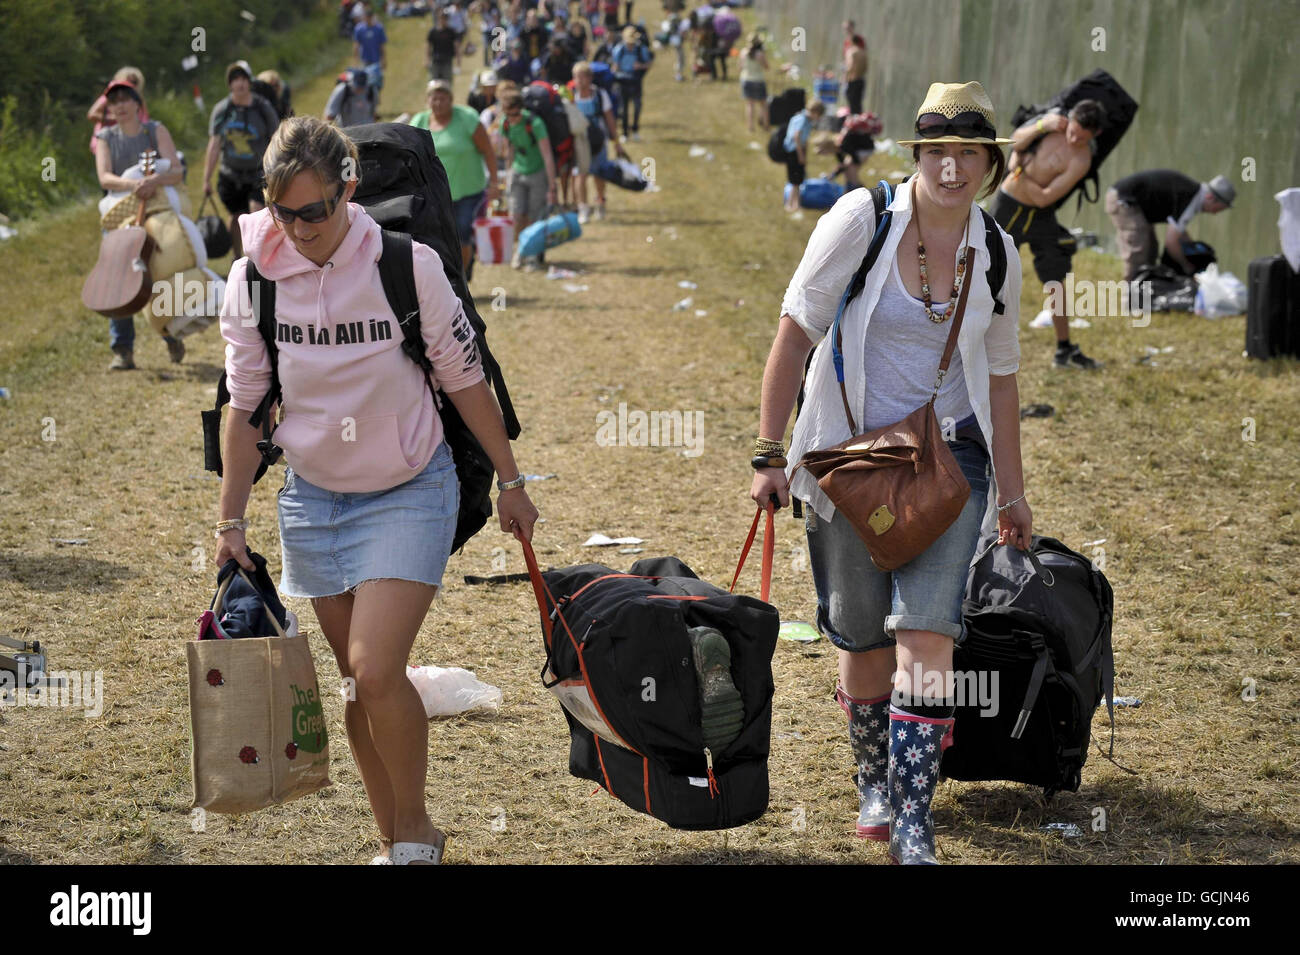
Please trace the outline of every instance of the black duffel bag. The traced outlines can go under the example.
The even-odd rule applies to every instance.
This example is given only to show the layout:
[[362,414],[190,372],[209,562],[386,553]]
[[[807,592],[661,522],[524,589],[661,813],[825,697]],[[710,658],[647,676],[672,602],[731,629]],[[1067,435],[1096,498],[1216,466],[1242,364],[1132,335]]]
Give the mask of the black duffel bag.
[[1093,714],[1105,698],[1111,718],[1111,750],[1114,742],[1113,696],[1114,666],[1112,647],[1113,592],[1103,573],[1087,558],[1054,539],[1035,535],[1028,552],[1009,546],[989,546],[971,565],[963,611],[967,637],[954,651],[953,670],[959,674],[990,674],[997,673],[996,715],[984,715],[978,701],[959,694],[952,744],[944,753],[940,769],[945,777],[962,780],[1006,780],[1042,786],[1048,798],[1059,790],[1077,791],[1088,752]]
[[[546,652],[542,681],[560,700],[571,733],[569,772],[597,783],[628,806],[682,830],[714,830],[737,827],[761,817],[769,801],[768,763],[773,691],[771,667],[779,626],[777,609],[759,599],[730,593],[700,579],[676,557],[637,561],[626,575],[597,563],[539,572],[530,546],[523,547],[541,613]],[[702,700],[692,640],[694,628],[713,628],[725,638],[730,654],[730,678],[743,704],[743,717],[737,719],[738,734],[716,752],[706,749]]]
[[208,259],[218,259],[230,252],[232,245],[230,231],[222,219],[214,214],[203,215],[204,208],[211,202],[211,196],[205,195],[198,211],[198,216],[195,221],[201,236]]

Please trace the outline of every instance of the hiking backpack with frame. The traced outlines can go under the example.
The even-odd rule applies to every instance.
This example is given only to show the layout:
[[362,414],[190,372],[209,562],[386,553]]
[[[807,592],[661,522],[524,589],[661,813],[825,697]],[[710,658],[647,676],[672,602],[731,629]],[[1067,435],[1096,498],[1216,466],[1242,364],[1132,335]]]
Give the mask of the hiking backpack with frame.
[[532,116],[540,118],[545,125],[557,172],[573,163],[575,149],[568,117],[564,108],[562,98],[553,85],[540,81],[536,81],[521,89],[523,104],[525,129],[536,144],[530,121]]
[[[893,214],[889,207],[893,200],[893,187],[883,178],[870,192],[876,219],[876,228],[860,266],[850,280],[843,303],[844,309],[864,288],[867,277],[877,261],[887,237]],[[990,264],[985,276],[994,304],[994,314],[1005,314],[1005,304],[999,296],[1006,279],[1007,265],[1006,249],[1002,241],[1002,231],[990,214],[981,207],[980,211],[985,225],[986,246],[990,256]],[[806,378],[815,353],[813,349],[807,357],[796,405],[796,422],[804,403]],[[802,500],[791,498],[792,516],[797,519],[803,518]],[[908,181],[909,177],[902,180],[899,186]],[[836,201],[843,201],[851,192]]]
[[[436,251],[471,328],[486,381],[495,393],[510,440],[516,439],[521,431],[500,367],[486,343],[486,325],[476,309],[462,270],[459,237],[452,219],[449,184],[431,138],[425,130],[400,124],[380,123],[348,128],[348,135],[356,142],[360,156],[359,182],[352,201],[363,206],[384,230],[379,270],[386,297],[403,333],[402,349],[424,372],[455,463],[460,490],[460,507],[452,552],[485,526],[492,513],[491,493],[494,469],[489,457],[444,392],[432,389],[432,367],[423,342],[411,251],[411,241],[418,241]],[[258,446],[262,456],[254,480],[255,484],[282,453],[273,441],[273,410],[280,400],[275,317],[276,283],[261,278],[250,260],[243,294],[247,294],[271,363],[271,385],[258,407],[248,417],[249,424],[263,431]],[[220,414],[230,398],[225,373],[221,374],[215,408],[202,412],[205,444],[205,468],[222,476]]]
[[[1080,193],[1076,208],[1080,208],[1084,200],[1095,204],[1099,194],[1099,168],[1121,139],[1133,121],[1139,105],[1107,71],[1098,69],[1060,92],[1044,104],[1018,107],[1011,117],[1011,130],[1018,129],[1035,117],[1054,111],[1066,114],[1079,101],[1089,99],[1099,102],[1106,113],[1103,128],[1092,140],[1092,160],[1089,172],[1064,195],[1049,208],[1059,209],[1073,193]],[[1036,139],[1024,152],[1032,157],[1046,133]],[[1092,187],[1090,196],[1088,188],[1090,183]]]

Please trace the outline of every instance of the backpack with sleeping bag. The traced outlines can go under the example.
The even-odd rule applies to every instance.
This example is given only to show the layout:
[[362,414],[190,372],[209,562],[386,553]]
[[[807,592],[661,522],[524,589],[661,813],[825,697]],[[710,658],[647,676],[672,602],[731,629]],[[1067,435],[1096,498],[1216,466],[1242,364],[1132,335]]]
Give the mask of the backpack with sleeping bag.
[[[800,204],[803,208],[814,209],[829,209],[844,194],[845,190],[839,183],[823,178],[806,179],[799,187]],[[788,202],[793,188],[789,182],[785,184],[784,197]]]
[[601,179],[611,183],[620,188],[631,191],[643,191],[648,188],[649,182],[637,164],[629,160],[601,157],[592,160],[590,172]]
[[546,650],[541,679],[561,703],[570,731],[569,771],[573,776],[594,781],[631,808],[683,830],[718,830],[743,825],[763,815],[769,800],[768,760],[774,686],[770,669],[780,622],[774,606],[753,597],[730,593],[702,580],[676,557],[636,561],[626,575],[597,563],[539,572],[531,548],[525,545],[525,556],[540,611]]
[[[524,110],[542,119],[546,127],[557,170],[567,168],[574,161],[574,146],[570,125],[562,96],[553,85],[540,81],[535,81],[521,90]],[[531,135],[531,125],[528,129]]]
[[1113,592],[1103,573],[1087,558],[1054,539],[1035,535],[1028,551],[1001,545],[988,546],[970,567],[962,615],[968,636],[954,651],[953,673],[986,677],[992,714],[983,713],[975,692],[960,693],[951,745],[942,755],[941,771],[947,778],[963,780],[1009,780],[1043,787],[1047,798],[1059,790],[1077,791],[1088,753],[1093,715],[1104,698],[1110,709],[1113,747],[1113,699],[1114,665],[1112,645]]
[[[476,309],[464,278],[459,237],[452,214],[448,178],[426,130],[401,124],[381,123],[351,127],[348,132],[359,149],[360,180],[353,198],[384,228],[384,244],[379,266],[385,294],[403,332],[403,351],[429,375],[431,369],[421,334],[418,302],[410,250],[411,239],[437,251],[450,285],[462,304],[488,385],[494,389],[510,439],[517,438],[521,430],[500,367],[486,343],[486,325]],[[494,470],[490,459],[446,395],[439,389],[433,396],[455,464],[460,491],[460,507],[452,551],[457,550],[484,526],[492,514],[491,493]],[[280,400],[274,308],[276,283],[260,278],[251,260],[247,266],[248,292],[271,363],[271,388],[247,421],[262,430],[261,459],[255,483],[282,454],[272,440],[274,425],[272,410]],[[206,469],[222,474],[220,447],[220,409],[230,398],[223,373],[214,409],[203,412]]]
[[[1035,117],[1051,112],[1067,113],[1079,101],[1089,99],[1099,102],[1105,112],[1102,130],[1091,140],[1092,160],[1089,172],[1050,208],[1059,208],[1075,191],[1079,193],[1078,206],[1085,198],[1090,202],[1096,202],[1099,194],[1099,168],[1130,126],[1138,109],[1138,104],[1108,72],[1098,69],[1060,92],[1044,104],[1028,106],[1020,105],[1012,115],[1011,127],[1014,131]],[[1041,140],[1041,136],[1024,151],[1031,157]],[[1093,187],[1089,196],[1088,184]]]

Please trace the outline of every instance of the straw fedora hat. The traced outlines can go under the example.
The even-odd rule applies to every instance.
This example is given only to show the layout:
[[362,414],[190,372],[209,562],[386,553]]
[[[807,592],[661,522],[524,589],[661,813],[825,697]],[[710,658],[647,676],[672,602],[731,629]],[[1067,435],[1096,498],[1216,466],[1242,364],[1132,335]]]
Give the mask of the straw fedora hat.
[[1003,145],[1010,144],[1013,140],[996,137],[996,117],[991,101],[979,82],[964,83],[932,83],[923,103],[917,112],[915,131],[917,138],[897,141],[899,146],[908,147],[929,143],[962,142]]

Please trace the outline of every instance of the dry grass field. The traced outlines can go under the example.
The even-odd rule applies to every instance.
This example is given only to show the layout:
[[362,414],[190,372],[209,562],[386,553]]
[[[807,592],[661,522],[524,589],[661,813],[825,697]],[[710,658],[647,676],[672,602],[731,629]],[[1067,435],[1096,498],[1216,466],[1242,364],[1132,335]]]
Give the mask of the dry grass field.
[[[1300,566],[1298,364],[1243,359],[1244,320],[1157,314],[1144,329],[1123,318],[1100,318],[1075,338],[1108,367],[1091,376],[1050,370],[1050,333],[1026,327],[1042,303],[1025,255],[1021,403],[1051,403],[1055,416],[1023,422],[1024,461],[1037,530],[1102,559],[1115,591],[1116,693],[1142,698],[1141,708],[1117,710],[1114,762],[1096,749],[1109,735],[1102,709],[1080,791],[1043,803],[1039,791],[1012,784],[941,783],[935,806],[942,860],[953,863],[1300,862],[1300,693],[1296,681]],[[203,470],[199,410],[211,405],[224,354],[215,330],[191,338],[185,363],[169,365],[163,344],[138,327],[135,373],[109,375],[106,322],[79,306],[79,287],[98,245],[88,202],[32,225],[0,246],[0,382],[13,396],[0,400],[0,632],[46,643],[53,669],[103,672],[103,714],[48,708],[0,709],[0,863],[365,863],[377,848],[363,790],[347,749],[332,658],[305,602],[291,602],[312,639],[333,745],[333,787],[287,805],[237,817],[209,815],[203,832],[192,831],[185,646],[213,590],[212,537],[218,482]],[[789,219],[780,211],[781,170],[750,145],[737,84],[676,84],[663,56],[648,78],[643,136],[632,155],[655,159],[658,193],[610,192],[610,217],[547,256],[552,264],[582,271],[573,293],[541,274],[480,266],[472,284],[525,428],[515,452],[525,472],[558,476],[528,487],[544,518],[535,542],[543,566],[602,560],[623,570],[635,557],[580,547],[591,532],[646,537],[644,556],[676,554],[714,582],[728,581],[753,509],[746,496],[762,366],[776,326],[780,298],[818,214]],[[856,801],[843,715],[832,699],[836,655],[826,641],[776,647],[770,811],[754,824],[726,833],[677,833],[567,775],[568,734],[558,705],[537,679],[543,655],[536,609],[528,586],[466,586],[461,575],[524,569],[514,541],[490,527],[451,560],[442,592],[417,639],[412,662],[466,667],[505,692],[501,713],[431,723],[427,795],[433,820],[449,833],[448,863],[885,863],[885,847],[853,838]],[[598,446],[597,414],[627,408],[702,413],[701,450]],[[780,516],[773,601],[787,620],[812,620],[815,602],[799,525]],[[421,25],[394,21],[385,113],[421,108]],[[279,565],[272,476],[256,488],[249,544]],[[1075,261],[1080,278],[1118,279],[1117,262],[1088,252]],[[322,80],[296,92],[299,111],[321,107],[330,85]],[[1073,821],[1084,834],[1067,840],[1041,826]],[[1091,830],[1095,807],[1106,809],[1106,830]],[[1174,349],[1139,365],[1147,346]],[[883,156],[876,173],[902,168]],[[742,584],[757,590],[756,566]],[[457,76],[458,102],[470,76]]]

